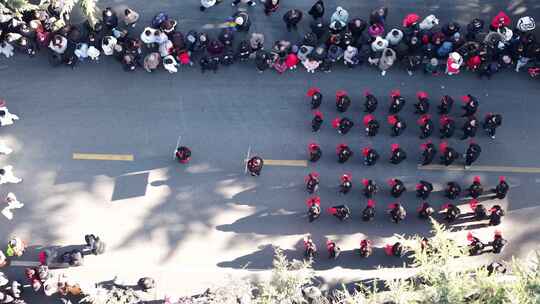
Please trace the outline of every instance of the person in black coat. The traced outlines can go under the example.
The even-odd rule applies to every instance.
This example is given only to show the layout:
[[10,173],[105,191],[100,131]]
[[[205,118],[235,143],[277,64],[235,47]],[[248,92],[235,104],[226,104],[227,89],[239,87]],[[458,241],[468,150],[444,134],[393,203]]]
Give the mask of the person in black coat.
[[445,190],[445,197],[446,197],[452,200],[458,198],[461,192],[461,188],[459,184],[455,182],[448,182],[446,187]]
[[446,115],[450,113],[453,105],[454,101],[452,97],[448,95],[444,95],[441,99],[440,104],[438,107],[438,113],[442,115]]
[[395,198],[399,198],[402,194],[402,193],[406,191],[406,188],[404,184],[401,180],[394,178],[393,178],[388,181],[388,182],[391,188],[390,194]]
[[303,15],[302,11],[296,9],[291,9],[284,14],[283,19],[289,32],[294,29],[295,31],[297,28],[298,23],[302,20]]
[[312,16],[314,19],[318,19],[323,17],[325,10],[325,6],[323,0],[317,0],[313,6],[312,6],[308,12],[308,14]]
[[424,166],[431,164],[437,152],[436,149],[435,145],[430,141],[427,142],[422,144],[421,143],[422,157],[421,163],[423,167]]
[[496,188],[492,190],[495,193],[493,197],[494,198],[503,200],[507,195],[509,190],[509,185],[506,181],[506,180],[505,176],[500,176],[499,178],[499,182],[496,187]]

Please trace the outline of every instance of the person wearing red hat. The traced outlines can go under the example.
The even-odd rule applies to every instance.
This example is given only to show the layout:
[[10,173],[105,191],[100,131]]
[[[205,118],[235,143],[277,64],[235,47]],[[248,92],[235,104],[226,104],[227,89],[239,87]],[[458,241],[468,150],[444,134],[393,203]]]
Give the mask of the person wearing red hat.
[[346,117],[341,118],[337,117],[332,122],[332,124],[333,128],[337,129],[337,130],[339,134],[343,135],[347,134],[354,125],[353,121]]
[[431,164],[437,152],[435,146],[431,141],[427,141],[426,143],[421,144],[421,157],[422,155],[421,165],[424,166]]
[[392,91],[390,96],[391,98],[391,103],[389,109],[389,113],[392,114],[396,114],[402,110],[405,104],[405,100],[401,95],[399,90],[396,90]]
[[490,28],[492,31],[496,31],[500,28],[504,27],[508,27],[511,23],[511,19],[510,18],[507,14],[502,11],[500,11],[497,15],[493,17],[491,22],[490,24]]
[[441,164],[448,166],[452,164],[455,160],[459,158],[459,154],[452,148],[448,146],[447,142],[442,142],[439,147],[439,151],[440,150],[442,155],[440,156]]
[[454,101],[452,97],[448,95],[444,95],[441,99],[440,103],[438,106],[438,113],[442,115],[446,115],[450,113],[453,105]]
[[183,146],[179,146],[181,147],[178,147],[175,153],[175,156],[178,161],[183,164],[185,164],[189,162],[191,158],[191,150],[187,147]]
[[492,226],[496,226],[500,224],[502,216],[504,216],[504,211],[500,205],[494,205],[490,210],[489,221],[489,225]]
[[472,256],[480,254],[484,249],[486,245],[478,238],[473,235],[472,232],[468,232],[467,237],[468,242],[469,240],[468,248],[469,254]]
[[495,230],[494,234],[494,238],[493,241],[488,244],[492,246],[492,252],[498,254],[502,252],[503,248],[506,244],[509,241],[505,240],[502,236],[502,234],[499,230]]
[[336,149],[336,151],[338,158],[338,162],[341,163],[345,163],[353,154],[352,150],[345,144],[339,144]]
[[441,115],[440,120],[440,128],[439,130],[441,139],[447,138],[451,138],[453,135],[455,131],[455,122],[453,119],[446,115]]
[[479,102],[477,98],[469,94],[461,97],[464,104],[460,107],[466,112],[461,116],[463,117],[474,116],[477,111],[479,106]]
[[308,146],[308,157],[310,162],[316,162],[320,159],[322,155],[322,151],[320,147],[317,143],[310,143]]
[[364,112],[369,113],[373,113],[376,109],[378,105],[378,101],[376,97],[369,91],[366,90],[364,93],[365,98],[364,107]]
[[481,184],[481,181],[479,176],[475,176],[472,183],[467,190],[468,193],[472,198],[476,199],[483,194],[483,188]]
[[390,194],[395,198],[399,198],[402,194],[402,193],[406,191],[406,188],[404,184],[401,180],[394,178],[388,180],[388,183],[391,188]]
[[402,23],[403,27],[408,28],[417,28],[418,24],[420,20],[420,16],[416,14],[412,13],[407,15],[406,16]]
[[311,236],[307,235],[309,236],[304,237],[304,244],[305,252],[304,250],[305,257],[309,259],[313,259],[315,256],[317,252],[317,248],[314,242],[311,237]]
[[372,166],[376,164],[377,160],[379,159],[379,155],[377,151],[374,149],[370,147],[365,147],[362,151],[362,153],[364,157],[364,165],[368,166]]
[[311,194],[318,190],[319,182],[319,174],[315,172],[311,172],[305,177],[306,189],[309,194]]
[[488,113],[484,119],[483,128],[487,134],[489,136],[493,139],[495,139],[496,129],[501,126],[502,122],[502,115],[498,114],[490,113]]
[[378,132],[380,126],[379,123],[372,114],[368,114],[364,116],[363,121],[365,128],[366,135],[370,137],[376,136]]
[[362,212],[362,219],[365,221],[372,221],[375,215],[375,201],[371,199],[368,199],[367,205],[365,209]]
[[352,178],[351,174],[344,173],[340,178],[339,193],[342,194],[347,194],[350,190],[352,187]]
[[421,200],[426,200],[429,196],[433,190],[433,184],[429,182],[422,180],[420,180],[418,184],[416,186],[416,195],[417,197],[423,199]]
[[434,209],[429,203],[425,202],[424,202],[420,205],[421,206],[417,208],[418,216],[423,219],[427,219],[432,216],[433,212],[434,214]]
[[327,212],[332,215],[339,219],[341,221],[343,221],[350,217],[350,209],[345,205],[337,205],[339,206],[334,206],[327,209]]
[[397,115],[391,115],[389,116],[388,117],[388,122],[391,126],[391,136],[395,137],[401,135],[406,128],[406,123],[400,119]]
[[372,253],[372,250],[371,241],[367,239],[363,239],[360,243],[359,252],[360,256],[365,258],[369,257]]
[[364,179],[363,178],[362,183],[364,186],[363,190],[364,196],[369,199],[373,197],[378,190],[378,188],[375,182],[376,181],[374,181],[370,179]]
[[428,137],[432,134],[434,127],[433,121],[431,120],[431,116],[428,114],[424,114],[418,119],[418,123],[420,128],[420,134],[419,139],[424,139]]
[[323,120],[323,116],[321,112],[319,111],[315,111],[314,114],[314,116],[311,123],[312,131],[313,132],[317,132],[319,131],[321,126],[322,126]]
[[407,156],[406,152],[402,149],[400,148],[399,144],[392,144],[391,147],[391,152],[390,163],[397,165],[407,158]]
[[461,193],[461,189],[460,185],[456,182],[448,182],[446,187],[445,190],[445,197],[449,198],[449,199],[453,200],[459,197]]
[[316,87],[311,87],[307,92],[307,96],[311,98],[310,101],[311,105],[311,109],[315,109],[319,108],[322,102],[323,96],[320,91],[320,89]]
[[350,98],[345,91],[341,90],[340,90],[336,92],[336,108],[338,112],[346,112],[351,104],[351,100]]
[[495,194],[493,197],[494,198],[501,199],[501,200],[505,198],[507,196],[509,189],[509,185],[506,181],[506,179],[504,176],[500,176],[499,178],[499,182],[496,187],[496,188],[492,190]]
[[320,216],[321,212],[320,201],[320,197],[316,196],[314,196],[309,198],[305,201],[308,207],[308,214],[309,222],[312,222]]
[[483,204],[480,204],[478,200],[476,199],[471,199],[468,204],[472,211],[476,220],[481,220],[485,219],[487,215],[487,211]]
[[403,245],[399,242],[397,242],[393,244],[387,244],[385,247],[385,252],[388,256],[401,257],[401,256],[403,252]]
[[444,218],[446,221],[451,222],[455,221],[458,216],[459,216],[461,212],[459,208],[451,203],[447,203],[442,206],[441,211],[444,212]]
[[416,96],[417,96],[418,101],[414,104],[415,108],[415,114],[425,114],[429,112],[430,105],[428,95],[427,93],[423,91],[419,91]]
[[398,202],[389,205],[389,209],[388,212],[390,216],[391,221],[397,224],[401,221],[405,219],[406,215],[406,211],[404,207]]
[[327,240],[326,244],[327,246],[327,250],[329,255],[329,259],[337,259],[341,251],[340,247],[337,246],[335,242],[331,240]]
[[477,129],[478,129],[478,121],[474,115],[468,117],[467,120],[462,127],[463,135],[460,140],[464,140],[470,137],[471,138],[475,137]]
[[253,156],[247,163],[247,168],[251,175],[254,176],[259,176],[262,170],[264,163],[263,159],[261,157],[257,156]]
[[482,151],[481,146],[476,143],[473,141],[471,141],[468,147],[464,156],[465,160],[465,169],[469,169],[472,164],[478,159]]

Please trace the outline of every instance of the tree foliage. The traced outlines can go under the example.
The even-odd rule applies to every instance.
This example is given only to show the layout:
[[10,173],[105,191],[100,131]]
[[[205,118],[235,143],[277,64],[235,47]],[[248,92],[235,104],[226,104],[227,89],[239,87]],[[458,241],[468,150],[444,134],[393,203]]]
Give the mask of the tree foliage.
[[46,9],[51,4],[59,4],[61,8],[62,16],[69,16],[77,5],[80,7],[82,13],[93,27],[99,19],[98,15],[99,11],[97,4],[99,0],[42,0],[37,4],[33,4],[26,0],[0,0],[0,9],[6,9],[14,13],[15,15],[20,16],[24,12],[29,10]]

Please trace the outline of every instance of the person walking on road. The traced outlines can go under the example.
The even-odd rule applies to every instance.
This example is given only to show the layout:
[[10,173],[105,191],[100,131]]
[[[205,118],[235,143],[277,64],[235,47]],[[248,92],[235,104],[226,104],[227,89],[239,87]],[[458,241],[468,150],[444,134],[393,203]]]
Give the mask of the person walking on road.
[[16,184],[21,182],[24,181],[20,178],[16,177],[13,173],[13,166],[9,165],[0,169],[0,184],[12,183]]
[[258,156],[253,156],[247,163],[247,168],[248,170],[252,176],[259,176],[262,170],[264,163],[263,159],[262,158]]

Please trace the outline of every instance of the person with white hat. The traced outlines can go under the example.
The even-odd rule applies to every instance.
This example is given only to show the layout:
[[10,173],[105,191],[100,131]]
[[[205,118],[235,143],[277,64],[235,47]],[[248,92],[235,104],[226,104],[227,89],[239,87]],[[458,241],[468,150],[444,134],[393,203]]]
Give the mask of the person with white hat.
[[201,12],[206,10],[207,9],[212,7],[222,2],[222,0],[201,0],[201,4],[200,9]]
[[535,22],[533,18],[529,16],[524,16],[519,19],[517,23],[516,29],[523,33],[531,31],[535,29]]

